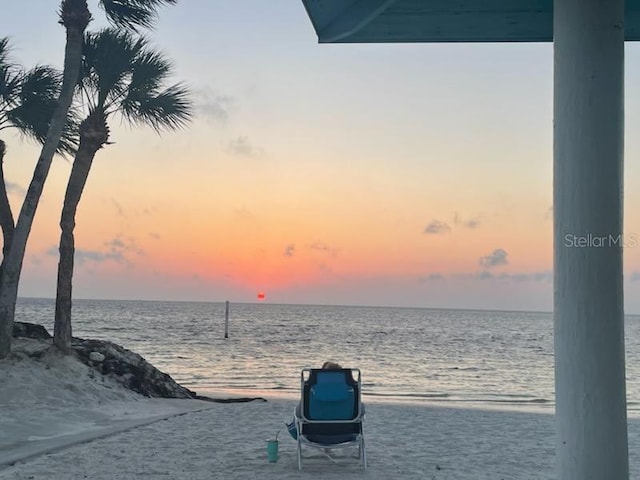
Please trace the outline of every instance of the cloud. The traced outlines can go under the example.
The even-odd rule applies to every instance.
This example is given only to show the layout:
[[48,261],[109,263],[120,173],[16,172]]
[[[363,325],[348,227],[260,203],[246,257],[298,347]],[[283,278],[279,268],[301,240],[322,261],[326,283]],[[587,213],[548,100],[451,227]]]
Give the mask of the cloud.
[[497,278],[509,280],[514,280],[517,282],[553,282],[553,272],[547,271],[545,272],[523,273],[501,273]]
[[631,274],[630,279],[631,282],[640,282],[640,271],[636,271]]
[[470,229],[474,229],[480,226],[481,222],[479,218],[473,218],[463,222],[463,226]]
[[445,280],[446,278],[443,274],[437,273],[432,273],[427,275],[419,277],[418,281],[422,283],[432,281],[438,281]]
[[501,273],[497,274],[487,270],[480,270],[482,271],[471,273],[458,273],[452,275],[454,278],[464,280],[464,279],[479,280],[512,281],[517,282],[551,283],[553,280],[553,273],[550,271],[528,272],[520,273]]
[[486,268],[492,268],[497,266],[506,265],[508,262],[508,254],[504,249],[498,248],[488,255],[480,258],[479,261],[480,265]]
[[93,262],[100,263],[111,260],[120,263],[128,263],[122,252],[101,252],[97,251],[80,249],[76,249],[75,254],[75,261],[81,264],[87,261],[91,261]]
[[[94,250],[90,250],[75,248],[74,259],[76,264],[80,265],[89,262],[102,263],[108,261],[114,261],[120,263],[128,263],[122,252],[115,251],[107,252],[103,252]],[[59,255],[59,251],[58,246],[51,246],[47,252],[48,255],[58,257]]]
[[108,255],[113,259],[123,258],[126,262],[125,254],[144,255],[144,251],[138,247],[135,238],[119,236],[103,243],[109,250]]
[[121,238],[115,238],[111,240],[104,243],[106,245],[111,248],[112,251],[121,250],[126,248],[126,246],[124,242]]
[[330,252],[331,250],[331,248],[325,244],[320,242],[317,242],[309,246],[310,249],[321,251]]
[[553,205],[551,205],[546,211],[544,217],[545,220],[548,220],[553,218]]
[[289,257],[293,257],[295,253],[295,245],[293,244],[288,244],[285,249],[284,256]]
[[325,244],[321,242],[317,242],[308,246],[309,249],[328,254],[329,255],[334,257],[338,254],[338,250]]
[[119,216],[126,219],[127,217],[123,208],[114,198],[111,199],[114,206],[118,215]]
[[229,119],[230,114],[235,102],[231,96],[218,93],[209,88],[203,88],[196,91],[196,94],[200,97],[198,102],[196,102],[196,112],[205,119],[218,123],[226,123]]
[[465,220],[455,211],[453,219],[453,224],[456,226],[460,226],[471,229],[474,229],[480,226],[481,222],[481,217],[476,217],[466,220]]
[[423,233],[428,234],[440,234],[448,232],[452,229],[450,227],[447,223],[437,220],[433,220],[424,229]]
[[[74,259],[77,264],[81,264],[88,262],[101,263],[111,261],[124,264],[130,264],[127,254],[144,255],[144,251],[137,246],[134,238],[125,238],[118,236],[104,243],[106,248],[104,251],[76,248]],[[59,257],[59,252],[58,246],[52,246],[47,250],[47,254],[52,256]]]
[[226,151],[237,156],[252,157],[262,156],[264,153],[262,149],[253,145],[247,136],[240,136],[235,139],[230,141],[227,146]]
[[6,190],[9,195],[19,195],[23,196],[26,194],[26,190],[23,187],[16,183],[7,181],[6,184]]
[[233,213],[235,217],[242,220],[253,221],[256,219],[255,215],[244,205],[240,206],[242,207],[235,208],[233,209]]
[[542,271],[544,272],[520,273],[502,273],[498,275],[494,273],[493,278],[500,280],[504,280],[520,282],[552,282],[553,278],[553,273],[550,271]]

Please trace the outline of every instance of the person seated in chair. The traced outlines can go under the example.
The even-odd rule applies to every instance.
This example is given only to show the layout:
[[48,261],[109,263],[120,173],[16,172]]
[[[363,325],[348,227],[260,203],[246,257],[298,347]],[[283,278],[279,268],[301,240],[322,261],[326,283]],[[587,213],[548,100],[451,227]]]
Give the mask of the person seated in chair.
[[[298,434],[295,422],[295,417],[288,423],[285,424],[292,438],[297,439]],[[343,367],[339,364],[335,362],[331,361],[325,361],[321,368],[323,370],[341,370]],[[300,402],[296,405],[295,414],[296,417],[300,417],[302,412],[303,407]],[[364,404],[362,404],[362,415],[364,415]]]

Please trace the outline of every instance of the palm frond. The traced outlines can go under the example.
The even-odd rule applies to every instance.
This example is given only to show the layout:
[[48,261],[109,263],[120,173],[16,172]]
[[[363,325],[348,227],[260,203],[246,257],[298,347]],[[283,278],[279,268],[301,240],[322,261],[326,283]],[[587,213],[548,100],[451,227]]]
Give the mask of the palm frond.
[[83,48],[83,60],[79,80],[80,87],[89,97],[94,99],[94,106],[99,105],[103,108],[108,107],[109,99],[122,96],[125,89],[135,61],[147,42],[145,38],[134,38],[130,33],[108,28],[95,33],[90,33],[85,36],[85,42]]
[[[19,99],[13,107],[6,111],[7,121],[22,134],[41,143],[45,141],[50,122],[57,105],[61,79],[60,73],[50,67],[38,66],[23,74],[20,80],[19,89]],[[71,110],[57,151],[61,153],[73,154],[77,145],[77,135],[74,131],[76,123],[73,110]]]
[[20,77],[20,70],[18,66],[10,61],[10,55],[9,38],[0,38],[0,113],[4,112],[18,101]]
[[121,113],[126,120],[133,125],[150,125],[158,134],[163,130],[176,130],[185,126],[192,117],[193,109],[192,103],[189,98],[190,92],[183,84],[176,84],[158,93],[153,93],[138,91],[130,91],[130,93],[121,104]]
[[129,30],[134,32],[138,32],[140,27],[147,28],[153,27],[158,12],[158,8],[164,5],[173,5],[177,3],[177,0],[101,0],[100,3],[112,25]]
[[43,98],[50,99],[54,99],[57,97],[62,79],[61,74],[53,68],[46,66],[37,66],[25,73],[22,78],[20,84],[20,101],[25,102],[36,101]]
[[171,62],[159,52],[152,51],[148,49],[140,52],[133,65],[132,76],[129,85],[129,90],[151,91],[155,91],[161,87],[162,83],[169,75],[173,68]]
[[12,105],[18,100],[20,77],[19,72],[15,71],[11,68],[4,65],[0,65],[0,111],[4,111]]
[[148,47],[148,41],[144,38],[112,28],[107,28],[96,33],[86,34],[81,73],[78,87],[82,95],[85,111],[101,111],[107,119],[113,114],[120,114],[131,125],[149,125],[158,132],[164,130],[174,130],[182,127],[191,119],[192,107],[188,89],[180,83],[167,88],[163,84],[172,71],[171,62],[159,52],[155,51]]
[[9,42],[9,38],[7,37],[4,37],[0,38],[0,64],[5,64],[9,62],[9,55],[10,51]]

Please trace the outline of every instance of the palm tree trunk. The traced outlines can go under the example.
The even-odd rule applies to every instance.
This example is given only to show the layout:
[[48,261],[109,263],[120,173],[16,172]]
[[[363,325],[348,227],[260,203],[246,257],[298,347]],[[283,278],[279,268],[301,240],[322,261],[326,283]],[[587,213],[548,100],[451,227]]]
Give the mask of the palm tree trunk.
[[93,160],[97,152],[108,139],[108,130],[105,117],[101,112],[94,112],[80,125],[80,144],[74,160],[65,195],[60,224],[61,230],[59,249],[60,255],[58,269],[56,301],[53,345],[64,353],[71,353],[72,330],[71,323],[72,297],[72,279],[73,275],[75,247],[74,240],[75,216],[88,176]]
[[75,244],[74,239],[75,217],[78,205],[97,149],[87,145],[81,141],[80,146],[76,155],[68,183],[60,222],[61,234],[59,248],[60,257],[58,266],[54,332],[53,345],[65,353],[69,353],[71,349],[72,332],[71,321],[72,297],[72,280],[74,265]]
[[2,230],[3,238],[3,258],[7,256],[13,237],[14,227],[14,220],[8,197],[4,176],[3,165],[6,148],[4,141],[0,140],[0,226]]
[[66,30],[66,41],[62,88],[58,101],[58,105],[51,120],[45,141],[19,215],[8,254],[3,260],[0,276],[0,359],[6,357],[10,352],[19,280],[27,242],[39,200],[56,150],[60,141],[67,118],[67,114],[72,101],[81,63],[84,30],[91,19],[86,0],[62,0],[60,14],[61,20]]

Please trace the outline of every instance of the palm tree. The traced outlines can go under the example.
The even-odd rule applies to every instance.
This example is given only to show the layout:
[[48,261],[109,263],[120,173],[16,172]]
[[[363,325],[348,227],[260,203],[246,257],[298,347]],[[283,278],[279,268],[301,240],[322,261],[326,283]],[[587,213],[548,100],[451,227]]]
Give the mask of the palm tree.
[[[27,71],[10,61],[9,55],[10,51],[8,38],[0,38],[0,131],[12,128],[27,138],[44,143],[51,118],[55,109],[60,87],[61,78],[59,73],[50,67],[39,66]],[[6,143],[0,138],[0,225],[3,236],[3,256],[7,255],[12,242],[14,227],[14,219],[8,199],[6,184],[4,178],[4,159],[6,152]],[[74,154],[77,144],[73,131],[73,120],[69,118],[56,152]]]
[[[10,354],[13,325],[19,280],[27,242],[37,208],[55,151],[61,139],[69,108],[71,104],[81,62],[84,32],[92,18],[86,0],[61,0],[59,12],[59,22],[65,27],[66,39],[63,74],[63,81],[56,108],[50,122],[48,131],[16,224],[13,238],[8,252],[3,259],[0,274],[0,359]],[[99,4],[104,10],[108,20],[116,27],[135,31],[139,28],[152,26],[160,6],[177,4],[177,0],[100,0]]]
[[80,144],[74,160],[65,196],[60,225],[61,230],[54,331],[54,345],[66,353],[71,349],[71,316],[72,280],[75,248],[74,241],[75,215],[94,157],[99,150],[108,144],[109,136],[108,120],[114,115],[119,115],[132,126],[149,125],[159,134],[162,130],[175,130],[185,126],[191,117],[192,107],[188,97],[189,93],[183,85],[177,84],[165,88],[163,84],[172,71],[171,63],[161,54],[149,48],[145,38],[134,38],[131,34],[113,29],[104,29],[97,33],[86,35],[83,51],[84,55],[78,87],[80,99],[88,114],[80,125]]

